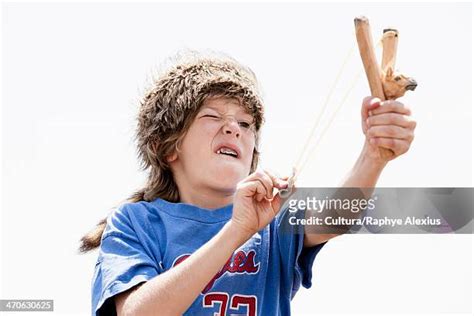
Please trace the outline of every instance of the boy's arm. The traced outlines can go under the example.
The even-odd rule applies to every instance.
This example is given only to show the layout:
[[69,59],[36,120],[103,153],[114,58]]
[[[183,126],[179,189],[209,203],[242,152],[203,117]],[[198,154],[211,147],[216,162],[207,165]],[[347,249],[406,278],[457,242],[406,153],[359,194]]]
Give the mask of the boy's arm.
[[[415,120],[411,116],[411,110],[401,102],[391,100],[382,102],[378,99],[372,97],[368,97],[363,100],[361,115],[362,119],[362,129],[366,137],[363,149],[359,157],[351,171],[343,182],[342,187],[366,188],[363,193],[367,199],[371,196],[381,173],[384,168],[389,161],[407,152],[414,138],[414,130],[416,126]],[[309,232],[310,226],[305,226],[305,230],[304,247],[311,247],[324,242],[340,234],[317,234]],[[393,152],[393,156],[387,157],[380,154],[378,147],[388,148]],[[312,212],[306,212],[308,217]]]
[[[365,156],[361,155],[343,183],[341,187],[367,188],[363,192],[366,198],[371,196],[378,179],[385,165],[384,163],[373,162]],[[334,237],[338,236],[340,234],[317,234],[309,232],[309,226],[305,226],[305,230],[304,247],[311,247],[325,242]],[[311,212],[307,212],[308,218],[311,214]]]
[[158,310],[160,314],[167,315],[180,315],[184,313],[194,301],[201,291],[212,278],[223,266],[237,248],[247,240],[248,236],[235,227],[231,222],[228,222],[218,234],[200,248],[187,259],[178,265],[151,280],[136,287],[126,292],[119,294],[115,299],[117,315],[156,315]]
[[159,315],[181,315],[189,308],[209,282],[219,271],[229,259],[235,250],[251,237],[270,223],[279,211],[281,202],[279,195],[273,196],[274,188],[281,189],[288,187],[287,182],[276,177],[265,171],[257,171],[250,175],[238,184],[234,198],[232,219],[223,228],[220,232],[180,264],[157,276],[153,279],[115,297],[117,315],[156,315],[159,310]]

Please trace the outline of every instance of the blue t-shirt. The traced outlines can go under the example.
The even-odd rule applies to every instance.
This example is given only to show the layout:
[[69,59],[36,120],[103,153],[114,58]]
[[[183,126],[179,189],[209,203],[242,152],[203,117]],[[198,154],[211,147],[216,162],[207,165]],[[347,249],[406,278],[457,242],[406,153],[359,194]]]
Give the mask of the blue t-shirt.
[[[171,203],[161,199],[150,202],[127,203],[118,208],[108,217],[106,229],[103,234],[98,258],[95,268],[92,285],[92,315],[116,315],[113,296],[125,291],[140,283],[147,281],[179,264],[219,232],[232,215],[232,204],[213,211],[182,203]],[[233,314],[246,315],[290,315],[290,301],[296,293],[301,284],[308,289],[311,285],[312,265],[315,257],[324,244],[309,248],[304,248],[302,227],[298,228],[299,233],[292,233],[283,228],[289,215],[288,209],[281,211],[273,221],[236,250],[230,259],[208,284],[184,315],[229,315]]]

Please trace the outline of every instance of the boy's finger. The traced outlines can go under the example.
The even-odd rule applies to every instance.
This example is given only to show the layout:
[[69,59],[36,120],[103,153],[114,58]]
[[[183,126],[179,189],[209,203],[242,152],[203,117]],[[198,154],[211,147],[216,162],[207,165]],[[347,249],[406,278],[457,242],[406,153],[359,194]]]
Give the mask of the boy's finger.
[[368,118],[372,111],[379,107],[380,107],[380,99],[375,97],[370,96],[364,98],[361,109],[361,113],[363,121],[364,121]]
[[267,194],[266,189],[262,183],[261,181],[255,180],[253,182],[252,180],[252,185],[254,194],[253,195],[254,199],[260,202],[265,198]]
[[367,118],[366,121],[368,127],[380,125],[394,125],[407,128],[416,128],[416,122],[411,116],[395,113],[384,113],[382,114],[374,115]]
[[286,189],[288,186],[288,180],[287,182],[288,177],[280,178],[271,172],[267,170],[265,170],[265,172],[269,177],[271,180],[274,187],[278,189]]
[[389,101],[385,101],[381,102],[381,106],[377,108],[372,111],[372,115],[376,115],[386,113],[393,112],[402,114],[407,115],[411,115],[411,111],[409,107],[406,105],[398,101],[394,100],[387,100]]
[[271,199],[273,196],[273,183],[271,179],[267,174],[267,173],[262,170],[258,170],[251,174],[247,180],[248,181],[259,181],[262,185],[264,188],[266,192],[265,197],[266,195],[267,199]]
[[260,202],[266,195],[266,190],[264,186],[261,181],[255,180],[251,180],[253,181],[245,181],[247,182],[241,184],[241,188],[243,189],[243,195],[246,197],[252,197],[256,199],[256,200]]
[[398,139],[402,139],[409,140],[413,139],[413,132],[408,129],[393,125],[381,125],[375,126],[370,127],[367,131],[367,135],[369,138],[384,137]]
[[408,151],[408,150],[410,146],[410,142],[406,140],[397,139],[391,138],[372,138],[371,140],[370,138],[370,143],[378,147],[381,147],[392,150],[396,155],[400,155]]

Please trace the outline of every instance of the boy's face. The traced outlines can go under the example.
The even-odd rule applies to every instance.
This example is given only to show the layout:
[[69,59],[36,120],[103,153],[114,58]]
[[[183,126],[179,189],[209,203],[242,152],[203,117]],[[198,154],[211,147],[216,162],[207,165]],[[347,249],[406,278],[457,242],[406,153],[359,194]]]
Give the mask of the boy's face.
[[249,174],[255,145],[255,136],[254,119],[240,104],[238,100],[222,97],[208,98],[202,105],[189,129],[183,139],[180,147],[170,164],[181,192],[183,185],[192,186],[192,190],[203,188],[217,191],[234,192],[238,182]]

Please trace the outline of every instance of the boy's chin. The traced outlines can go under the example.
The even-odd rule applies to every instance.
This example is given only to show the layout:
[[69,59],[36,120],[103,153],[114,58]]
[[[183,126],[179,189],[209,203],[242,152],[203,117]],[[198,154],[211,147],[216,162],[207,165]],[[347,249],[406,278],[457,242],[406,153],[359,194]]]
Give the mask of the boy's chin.
[[217,174],[215,179],[217,180],[219,186],[226,190],[235,190],[237,186],[238,183],[244,179],[247,175],[245,172],[236,170],[226,170],[228,171],[223,171]]

